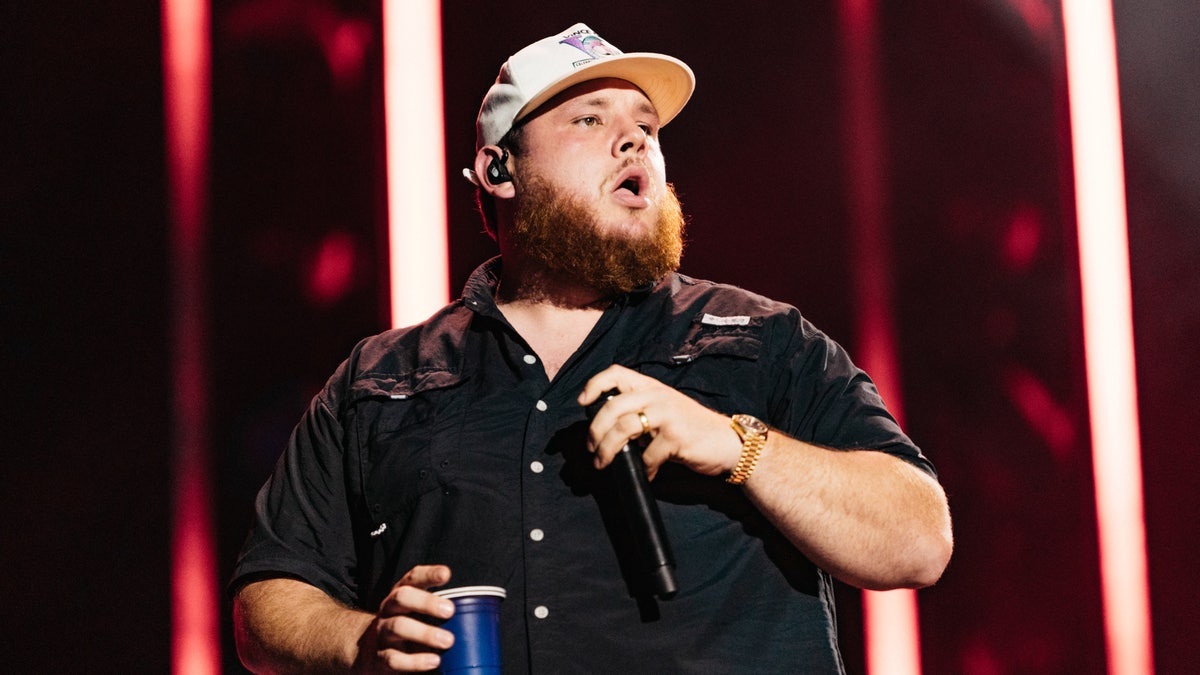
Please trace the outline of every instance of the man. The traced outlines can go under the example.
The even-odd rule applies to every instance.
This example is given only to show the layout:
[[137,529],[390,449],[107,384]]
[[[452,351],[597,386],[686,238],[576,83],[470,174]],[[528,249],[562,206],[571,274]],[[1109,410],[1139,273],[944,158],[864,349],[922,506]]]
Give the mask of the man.
[[[417,327],[383,333],[360,344],[314,400],[257,502],[257,519],[233,578],[239,652],[249,667],[266,671],[420,671],[434,669],[453,636],[437,625],[454,607],[429,591],[448,585],[502,585],[501,632],[505,672],[840,672],[830,576],[863,588],[923,587],[939,579],[952,549],[948,508],[931,466],[887,412],[872,383],[835,344],[790,307],[742,290],[678,275],[683,217],[665,173],[658,131],[684,107],[695,82],[686,64],[657,54],[623,54],[581,23],[519,51],[505,63],[479,112],[477,154],[468,176],[478,185],[481,210],[502,254],[475,272],[460,299]],[[607,467],[625,444],[637,438],[676,563],[678,594],[661,601],[647,584]]]

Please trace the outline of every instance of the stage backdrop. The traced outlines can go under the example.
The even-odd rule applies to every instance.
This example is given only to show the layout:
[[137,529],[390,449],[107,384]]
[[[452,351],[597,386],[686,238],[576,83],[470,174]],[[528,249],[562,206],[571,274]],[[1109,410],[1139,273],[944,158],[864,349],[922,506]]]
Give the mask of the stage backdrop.
[[[931,673],[1103,672],[1105,665],[1087,416],[1061,19],[1054,2],[881,2],[882,132],[900,380],[909,431],[939,468],[955,518],[957,551],[942,583],[919,594],[924,669]],[[159,18],[155,3],[115,2],[71,10],[53,3],[4,6],[0,27],[6,97],[0,261],[5,372],[3,503],[6,522],[0,660],[28,672],[166,672],[169,662],[170,387],[168,263]],[[251,501],[308,400],[359,338],[386,328],[380,15],[376,3],[327,0],[215,0],[212,7],[213,133],[208,259],[211,431],[220,574],[224,582],[249,522]],[[583,20],[624,50],[659,50],[685,59],[698,74],[696,97],[662,135],[669,173],[691,218],[683,272],[736,284],[791,303],[855,354],[846,152],[835,3],[534,3],[446,2],[442,5],[451,289],[494,251],[473,210],[473,190],[458,174],[473,154],[475,111],[501,60],[522,44]],[[1193,553],[1200,536],[1200,499],[1192,485],[1200,326],[1200,110],[1197,7],[1183,0],[1158,4],[1154,11],[1120,0],[1117,7],[1155,653],[1161,672],[1185,672],[1199,659]],[[851,671],[863,670],[860,594],[844,586],[838,594],[842,642]],[[239,671],[222,598],[225,671]]]

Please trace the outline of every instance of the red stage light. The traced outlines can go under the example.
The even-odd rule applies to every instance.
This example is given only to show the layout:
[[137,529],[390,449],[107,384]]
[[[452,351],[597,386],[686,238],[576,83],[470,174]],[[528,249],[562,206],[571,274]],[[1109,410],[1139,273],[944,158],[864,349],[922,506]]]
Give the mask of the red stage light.
[[1102,585],[1109,673],[1134,674],[1153,673],[1140,450],[1132,321],[1129,256],[1115,42],[1111,3],[1106,0],[1063,0],[1083,309],[1083,316]]
[[209,7],[205,0],[163,0],[161,4],[164,75],[164,108],[171,224],[173,313],[174,453],[173,462],[174,502],[172,518],[172,671],[177,674],[208,674],[220,671],[218,627],[219,592],[216,584],[215,545],[207,436],[206,317],[204,310],[204,271],[207,210],[210,90]]
[[386,129],[389,236],[389,256],[391,275],[391,322],[394,328],[420,322],[449,301],[449,286],[444,145],[440,3],[435,0],[414,0],[383,3],[384,47],[384,86]]

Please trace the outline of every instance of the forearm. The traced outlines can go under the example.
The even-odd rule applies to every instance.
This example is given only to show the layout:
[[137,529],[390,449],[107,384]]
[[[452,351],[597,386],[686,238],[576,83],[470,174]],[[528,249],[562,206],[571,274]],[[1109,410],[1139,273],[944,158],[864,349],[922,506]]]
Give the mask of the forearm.
[[905,587],[918,588],[937,582],[949,559],[952,548],[951,524],[944,493],[936,480],[900,459],[877,451],[839,451],[817,447],[772,431],[758,465],[744,486],[751,501],[811,560],[837,578],[858,587],[876,590]]
[[[809,559],[839,579],[864,588],[877,589],[926,586],[937,581],[946,565],[952,548],[949,514],[943,491],[937,481],[905,461],[882,452],[829,450],[793,439],[778,431],[770,431],[757,465],[743,486],[752,502]],[[591,405],[603,392],[615,389],[622,393],[609,399],[595,415],[589,430],[588,449],[596,454],[595,467],[603,469],[630,439],[647,434],[651,439],[642,456],[651,479],[664,461],[676,461],[705,476],[728,475],[736,466],[744,447],[728,416],[713,411],[669,386],[616,364],[591,378],[578,398],[581,405]]]
[[348,608],[335,601],[319,589],[298,580],[279,578],[252,583],[240,591],[234,601],[235,635],[239,656],[248,668],[257,673],[328,673],[349,671],[357,658],[358,643],[374,619],[374,615]]

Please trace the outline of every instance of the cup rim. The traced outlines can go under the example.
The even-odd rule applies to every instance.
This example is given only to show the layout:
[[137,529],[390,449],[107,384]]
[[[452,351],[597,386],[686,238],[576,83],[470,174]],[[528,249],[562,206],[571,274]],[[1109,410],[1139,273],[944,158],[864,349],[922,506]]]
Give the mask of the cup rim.
[[444,589],[433,592],[440,597],[450,599],[473,596],[490,596],[502,598],[506,598],[506,589],[498,586],[492,586],[481,585],[477,586],[467,586]]

